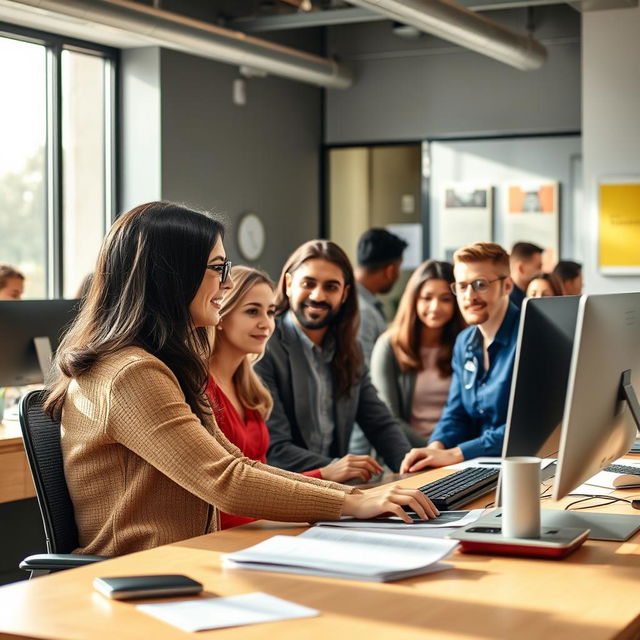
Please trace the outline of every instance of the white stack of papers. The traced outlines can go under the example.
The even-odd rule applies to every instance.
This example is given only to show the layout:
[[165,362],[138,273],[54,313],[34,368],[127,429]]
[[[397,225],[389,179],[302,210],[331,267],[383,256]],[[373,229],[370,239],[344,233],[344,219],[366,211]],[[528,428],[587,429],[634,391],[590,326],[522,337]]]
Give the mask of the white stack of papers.
[[159,603],[139,605],[136,608],[145,613],[188,632],[231,627],[290,619],[298,619],[320,615],[317,610],[292,603],[264,593],[258,592],[222,598],[203,598],[178,602]]
[[401,542],[393,534],[365,532],[348,529],[321,527],[315,527],[298,536],[275,536],[249,548],[223,556],[223,566],[227,567],[381,582],[389,581],[451,568],[437,563],[450,554],[457,545],[456,541],[439,539],[403,538]]

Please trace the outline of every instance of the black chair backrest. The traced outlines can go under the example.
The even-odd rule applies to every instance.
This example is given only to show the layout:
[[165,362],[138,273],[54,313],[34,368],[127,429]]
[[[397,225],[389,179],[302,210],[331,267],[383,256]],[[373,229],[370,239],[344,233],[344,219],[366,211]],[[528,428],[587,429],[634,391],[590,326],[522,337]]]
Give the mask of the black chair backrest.
[[47,552],[52,553],[70,553],[79,546],[78,533],[75,521],[73,506],[68,490],[64,474],[61,444],[61,422],[52,419],[43,412],[44,393],[41,389],[29,392],[22,397],[19,408],[19,418],[25,447],[41,513],[47,542]]

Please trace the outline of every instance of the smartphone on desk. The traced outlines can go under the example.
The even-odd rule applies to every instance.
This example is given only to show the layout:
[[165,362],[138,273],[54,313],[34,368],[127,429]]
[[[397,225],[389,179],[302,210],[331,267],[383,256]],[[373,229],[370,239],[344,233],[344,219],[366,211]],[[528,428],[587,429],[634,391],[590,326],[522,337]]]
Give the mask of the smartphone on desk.
[[154,575],[107,577],[96,577],[93,582],[94,588],[107,597],[118,600],[124,600],[138,598],[165,597],[171,596],[197,594],[201,592],[203,588],[202,584],[184,575],[176,574],[168,575]]
[[564,557],[583,544],[589,533],[588,529],[562,527],[541,526],[540,538],[511,538],[503,536],[501,527],[491,524],[484,524],[477,522],[451,534],[447,538],[459,540],[461,552],[535,557],[558,558]]

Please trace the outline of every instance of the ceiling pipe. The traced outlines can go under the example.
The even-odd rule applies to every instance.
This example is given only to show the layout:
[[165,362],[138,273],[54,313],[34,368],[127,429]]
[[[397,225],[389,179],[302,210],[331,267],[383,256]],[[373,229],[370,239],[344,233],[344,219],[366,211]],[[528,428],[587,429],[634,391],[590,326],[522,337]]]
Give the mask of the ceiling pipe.
[[531,36],[520,33],[466,9],[448,0],[347,0],[352,4],[375,11],[391,19],[417,28],[423,31],[444,39],[522,70],[532,70],[540,68],[545,62],[547,54],[545,47]]
[[96,23],[119,29],[142,36],[163,47],[236,65],[242,65],[265,71],[270,74],[329,88],[347,89],[352,83],[352,73],[345,67],[332,60],[266,41],[240,32],[126,0],[14,0],[16,4],[26,5],[90,23]]

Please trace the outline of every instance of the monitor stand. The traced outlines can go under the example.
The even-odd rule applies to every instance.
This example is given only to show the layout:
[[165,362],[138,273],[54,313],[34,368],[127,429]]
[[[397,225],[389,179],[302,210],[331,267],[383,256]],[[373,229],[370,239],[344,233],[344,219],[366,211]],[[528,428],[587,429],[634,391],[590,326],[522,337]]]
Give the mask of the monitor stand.
[[[550,526],[557,527],[571,527],[591,530],[588,539],[614,541],[626,541],[640,529],[640,516],[603,513],[589,513],[563,510],[541,509],[541,525],[546,527]],[[498,526],[501,519],[502,509],[496,509],[487,515],[482,517],[482,521]]]
[[38,362],[42,375],[44,381],[47,382],[51,369],[53,360],[51,342],[48,336],[33,338],[34,345]]

